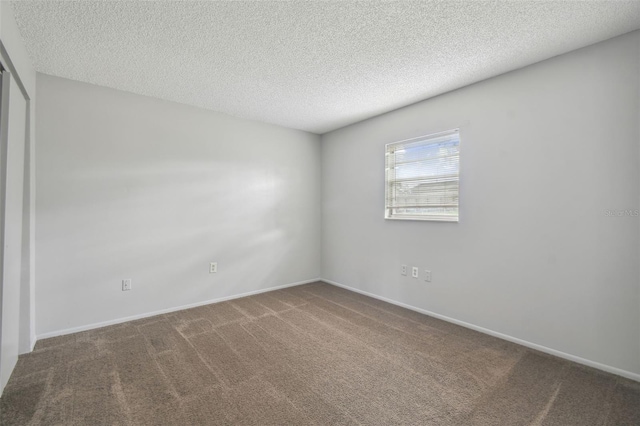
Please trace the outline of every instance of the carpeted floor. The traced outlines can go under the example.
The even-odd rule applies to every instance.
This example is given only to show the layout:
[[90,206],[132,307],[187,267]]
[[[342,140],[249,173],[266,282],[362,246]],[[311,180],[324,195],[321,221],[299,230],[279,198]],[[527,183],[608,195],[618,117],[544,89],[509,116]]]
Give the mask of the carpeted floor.
[[348,425],[640,425],[640,384],[594,370],[323,283],[314,283],[37,342],[35,352],[21,357],[0,402],[0,425],[140,425],[147,424],[180,425],[218,424],[241,425]]

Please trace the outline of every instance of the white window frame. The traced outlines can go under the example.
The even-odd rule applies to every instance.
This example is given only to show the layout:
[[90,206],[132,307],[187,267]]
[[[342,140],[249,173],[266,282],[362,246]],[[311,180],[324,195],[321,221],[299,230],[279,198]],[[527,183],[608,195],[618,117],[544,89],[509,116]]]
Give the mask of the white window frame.
[[[461,139],[459,129],[454,129],[446,131],[430,134],[410,139],[385,144],[385,209],[384,218],[391,220],[409,220],[455,222],[459,222],[460,211],[459,200],[460,163],[459,163]],[[423,177],[415,181],[425,181],[429,183],[455,183],[456,190],[450,193],[455,195],[455,201],[445,202],[443,199],[442,204],[427,204],[427,201],[415,201],[415,205],[406,205],[398,202],[395,193],[399,180],[395,175],[397,158],[395,154],[396,150],[408,147],[416,147],[457,141],[457,155],[453,155],[457,160],[457,174],[440,174],[432,175],[427,178]],[[456,214],[442,212],[438,213],[417,213],[399,212],[395,210],[402,210],[413,208],[439,207],[445,209],[456,209]],[[450,154],[442,157],[434,157],[434,159],[453,157]],[[411,181],[411,179],[403,179],[403,181]]]

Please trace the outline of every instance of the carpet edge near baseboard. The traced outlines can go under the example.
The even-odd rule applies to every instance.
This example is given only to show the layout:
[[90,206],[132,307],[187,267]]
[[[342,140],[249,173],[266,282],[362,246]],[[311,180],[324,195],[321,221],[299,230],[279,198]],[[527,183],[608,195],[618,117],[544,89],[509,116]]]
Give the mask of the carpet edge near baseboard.
[[38,340],[50,338],[104,327],[164,314],[202,306],[250,296],[277,290],[316,282],[321,281],[325,281],[321,278],[315,278],[271,287],[222,297],[163,309],[154,311],[95,323],[47,332],[38,335],[34,341],[32,346],[32,350]]
[[561,358],[616,375],[639,382],[640,382],[640,374],[625,370],[587,359],[518,338],[502,333],[443,315],[382,296],[381,296],[339,283],[325,278],[319,280],[332,285],[389,303],[445,321],[489,335],[507,341]]

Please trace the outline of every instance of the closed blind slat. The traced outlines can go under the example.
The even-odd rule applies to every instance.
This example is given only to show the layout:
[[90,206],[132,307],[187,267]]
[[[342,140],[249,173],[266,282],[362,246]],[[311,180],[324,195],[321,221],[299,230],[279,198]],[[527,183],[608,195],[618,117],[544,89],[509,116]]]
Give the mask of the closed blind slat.
[[394,219],[427,220],[458,221],[459,217],[459,134],[458,129],[437,134],[386,145],[385,170],[385,218]]

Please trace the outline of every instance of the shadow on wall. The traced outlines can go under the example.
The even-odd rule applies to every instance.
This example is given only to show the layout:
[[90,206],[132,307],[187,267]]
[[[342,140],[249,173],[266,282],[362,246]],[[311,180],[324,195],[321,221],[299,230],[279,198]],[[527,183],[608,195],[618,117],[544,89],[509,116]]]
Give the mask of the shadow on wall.
[[[38,290],[39,312],[43,312],[39,333],[104,321],[266,288],[295,281],[295,273],[290,272],[303,225],[302,220],[283,213],[296,206],[296,198],[284,195],[295,193],[282,175],[240,162],[166,162],[150,165],[129,164],[116,170],[109,168],[82,169],[62,175],[64,180],[53,184],[67,188],[60,198],[47,200],[48,210],[38,210],[38,221],[56,224],[44,228],[47,234],[39,235],[40,266],[47,276],[46,284]],[[122,294],[120,287],[122,278],[133,278],[133,291]],[[60,312],[66,312],[64,323],[48,330],[48,319],[56,319]],[[211,261],[218,261],[219,271],[215,276],[207,271]]]

